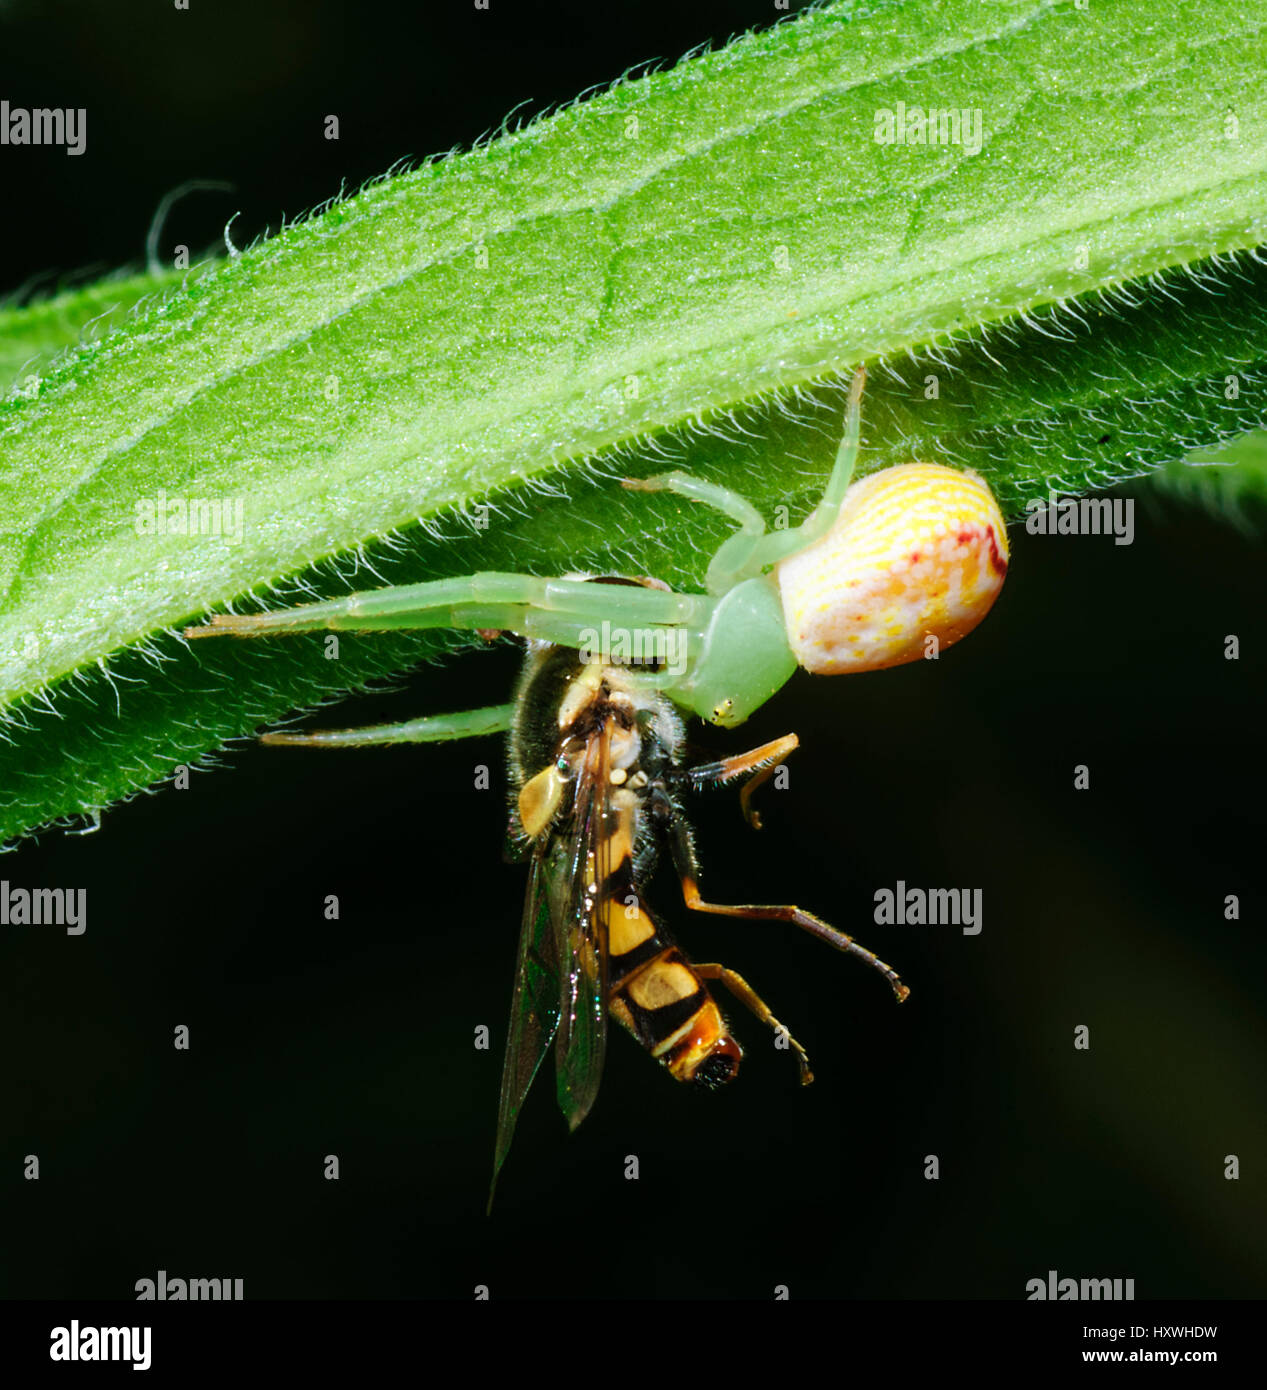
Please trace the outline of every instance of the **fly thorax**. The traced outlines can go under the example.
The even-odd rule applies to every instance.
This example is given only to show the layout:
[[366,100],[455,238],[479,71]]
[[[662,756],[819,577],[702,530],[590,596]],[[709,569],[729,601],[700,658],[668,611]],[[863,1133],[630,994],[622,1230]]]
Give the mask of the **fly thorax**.
[[557,726],[562,732],[572,729],[601,696],[605,670],[604,664],[599,661],[591,661],[583,666],[577,676],[571,681],[559,702],[557,714]]

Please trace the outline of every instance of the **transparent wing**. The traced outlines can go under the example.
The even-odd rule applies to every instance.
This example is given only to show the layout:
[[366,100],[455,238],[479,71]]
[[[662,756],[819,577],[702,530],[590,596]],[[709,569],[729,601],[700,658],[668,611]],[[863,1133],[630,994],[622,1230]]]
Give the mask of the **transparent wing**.
[[493,1173],[488,1205],[491,1210],[497,1179],[510,1147],[519,1111],[545,1054],[555,1036],[559,1022],[560,1003],[558,933],[552,920],[552,905],[558,896],[550,887],[552,841],[533,854],[522,922],[501,1087]]
[[522,1105],[551,1042],[555,1042],[558,1102],[572,1130],[577,1127],[591,1108],[600,1084],[605,1055],[608,970],[606,927],[600,912],[599,890],[610,871],[607,794],[610,783],[610,734],[606,726],[589,739],[568,821],[534,849],[522,923],[501,1089],[489,1210]]
[[557,1100],[572,1131],[583,1121],[597,1096],[604,1063],[607,1025],[608,973],[607,931],[601,903],[604,885],[610,871],[610,728],[606,723],[589,738],[576,789],[573,824],[574,838],[566,900],[558,903],[553,914],[560,968],[559,1028],[555,1037]]

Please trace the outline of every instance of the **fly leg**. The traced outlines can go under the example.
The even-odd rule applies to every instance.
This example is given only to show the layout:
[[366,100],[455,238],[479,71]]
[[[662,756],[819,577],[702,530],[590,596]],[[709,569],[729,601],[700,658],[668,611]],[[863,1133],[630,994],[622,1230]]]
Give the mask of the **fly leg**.
[[689,909],[713,914],[757,920],[772,920],[792,923],[842,952],[857,956],[879,971],[889,982],[899,1003],[904,1001],[911,992],[894,970],[868,949],[815,916],[793,905],[729,905],[710,903],[701,899],[695,880],[686,873],[681,876],[684,900]]
[[680,879],[685,905],[691,910],[739,918],[788,922],[806,931],[840,951],[859,957],[883,974],[890,984],[899,1002],[904,1001],[911,993],[892,968],[878,958],[874,953],[812,914],[792,905],[727,905],[707,902],[701,896],[698,885],[699,867],[693,844],[683,819],[665,796],[654,804],[661,821],[666,824],[671,852]]
[[796,1053],[802,1086],[810,1084],[814,1078],[809,1066],[808,1056],[804,1048],[772,1013],[762,999],[741,975],[725,966],[715,963],[702,964],[692,963],[692,968],[701,978],[720,982],[761,1021],[771,1027],[777,1036],[784,1039]]
[[740,777],[751,777],[740,793],[741,808],[746,820],[756,829],[761,829],[761,817],[750,805],[752,794],[771,777],[784,758],[799,746],[798,735],[790,734],[752,750],[712,763],[699,765],[687,771],[686,780],[693,789],[724,785]]
[[402,723],[304,733],[279,732],[262,735],[260,742],[273,745],[337,748],[359,747],[452,740],[504,732],[511,727],[515,706],[508,704],[457,713],[424,717]]

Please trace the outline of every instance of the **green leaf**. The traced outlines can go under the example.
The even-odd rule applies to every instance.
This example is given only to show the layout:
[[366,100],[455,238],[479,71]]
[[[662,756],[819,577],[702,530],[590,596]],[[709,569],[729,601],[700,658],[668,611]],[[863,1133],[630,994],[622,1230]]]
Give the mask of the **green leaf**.
[[29,377],[37,380],[62,352],[88,341],[97,341],[125,323],[128,312],[145,300],[179,287],[190,276],[205,273],[206,266],[184,272],[162,270],[143,274],[111,276],[92,285],[51,295],[21,308],[0,308],[0,392],[23,386]]
[[1267,430],[1256,430],[1240,436],[1220,446],[1196,450],[1184,459],[1171,461],[1152,480],[1160,495],[1185,503],[1198,505],[1246,534],[1261,535],[1267,530]]
[[[989,476],[1012,517],[1032,498],[1130,477],[1264,423],[1265,268],[1248,251],[1265,239],[1267,120],[1258,19],[1246,8],[1121,0],[1091,6],[903,0],[871,8],[835,4],[584,102],[491,143],[380,183],[168,292],[102,340],[74,349],[0,405],[0,691],[14,742],[0,754],[0,836],[100,808],[257,726],[455,644],[419,636],[345,638],[334,662],[317,639],[185,648],[167,632],[206,608],[256,591],[277,598],[485,569],[614,568],[695,583],[723,528],[700,508],[620,492],[612,478],[661,466],[663,456],[743,488],[764,508],[804,509],[825,476],[838,437],[840,398],[813,389],[863,360],[876,364],[866,403],[865,467],[921,456],[969,464]],[[173,499],[242,505],[242,534],[145,534],[139,508]],[[900,104],[967,112],[956,144],[880,143]],[[19,311],[0,322],[11,341],[32,330]]]

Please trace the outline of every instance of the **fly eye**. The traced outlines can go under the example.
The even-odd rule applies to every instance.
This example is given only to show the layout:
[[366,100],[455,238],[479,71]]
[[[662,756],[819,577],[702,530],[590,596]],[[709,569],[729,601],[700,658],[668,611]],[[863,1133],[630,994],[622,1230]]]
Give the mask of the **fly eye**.
[[833,530],[805,549],[783,560],[777,568],[789,643],[800,665],[813,673],[830,674],[873,670],[935,656],[972,630],[985,617],[1003,585],[1009,556],[1004,518],[987,484],[977,475],[938,465],[911,463],[879,471],[849,487]]

